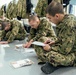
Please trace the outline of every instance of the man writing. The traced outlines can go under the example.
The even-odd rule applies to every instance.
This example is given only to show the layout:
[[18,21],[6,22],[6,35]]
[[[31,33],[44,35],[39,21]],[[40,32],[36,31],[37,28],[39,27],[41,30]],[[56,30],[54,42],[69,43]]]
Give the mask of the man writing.
[[[33,41],[37,41],[44,42],[47,40],[49,39],[47,38],[51,38],[52,40],[56,40],[56,36],[50,22],[45,18],[40,18],[36,15],[31,15],[29,18],[29,23],[31,27],[29,38],[27,43],[25,44],[24,45],[25,48],[29,48],[31,45]],[[34,48],[39,59],[39,63],[42,63],[47,61],[45,59],[47,58],[44,58],[44,53],[45,55],[46,51],[44,51],[42,47],[34,45]]]
[[12,42],[16,39],[17,40],[21,40],[25,39],[26,34],[26,30],[24,28],[21,24],[21,23],[15,20],[9,22],[7,21],[2,21],[1,23],[2,29],[0,31],[0,44],[6,44]]

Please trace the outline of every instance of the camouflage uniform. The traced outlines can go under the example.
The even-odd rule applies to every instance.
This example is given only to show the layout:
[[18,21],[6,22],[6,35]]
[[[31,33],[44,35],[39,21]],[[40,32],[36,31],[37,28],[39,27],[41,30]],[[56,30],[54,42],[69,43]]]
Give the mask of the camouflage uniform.
[[[46,16],[45,13],[46,8],[48,5],[48,0],[39,0],[35,9],[35,11],[38,15],[38,16],[42,17]],[[54,1],[62,3],[62,0],[51,0]]]
[[11,26],[11,27],[9,31],[7,32],[4,30],[0,30],[0,38],[1,40],[5,40],[9,42],[9,43],[13,41],[14,39],[21,40],[25,39],[26,33],[25,29],[24,28],[21,24],[21,23],[15,20],[11,21],[10,20]]
[[[32,39],[35,41],[45,42],[48,38],[51,38],[52,40],[56,40],[56,36],[54,31],[52,27],[50,22],[45,18],[42,18],[40,22],[40,24],[37,29],[35,29],[31,28],[30,33],[29,40],[28,41]],[[42,56],[45,52],[42,47],[34,45],[35,50],[37,55],[40,60],[39,62],[43,61]],[[42,60],[41,61],[41,59],[42,59]]]
[[[40,53],[39,56],[40,54],[43,58],[43,61],[45,57],[47,62],[48,61],[54,66],[62,65],[63,66],[73,66],[74,64],[75,62],[76,64],[76,17],[75,17],[72,15],[65,15],[64,19],[57,25],[56,29],[57,31],[56,30],[57,34],[57,39],[55,43],[56,44],[51,45],[51,47],[50,51],[45,53],[45,54]],[[37,51],[42,51],[40,50],[39,50]]]
[[36,7],[35,12],[39,15],[37,16],[44,17],[45,16],[45,12],[46,8],[48,5],[48,0],[39,0]]
[[12,1],[14,2],[10,2],[8,5],[6,12],[6,16],[8,19],[12,19],[17,17],[17,6],[15,0]]
[[24,18],[26,18],[26,0],[19,0],[17,4],[17,16]]
[[0,17],[3,16],[4,10],[4,5],[3,5],[0,10]]

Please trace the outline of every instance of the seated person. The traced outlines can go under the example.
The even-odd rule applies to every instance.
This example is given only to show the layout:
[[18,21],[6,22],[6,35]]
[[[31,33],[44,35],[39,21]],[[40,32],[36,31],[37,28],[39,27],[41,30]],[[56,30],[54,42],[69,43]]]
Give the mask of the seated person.
[[[51,38],[52,40],[56,40],[56,36],[54,31],[52,27],[50,22],[49,22],[47,18],[40,18],[36,15],[31,15],[29,18],[29,23],[31,27],[30,32],[30,33],[29,37],[28,42],[23,45],[25,48],[29,48],[31,45],[33,41],[37,41],[44,42],[47,40],[49,39],[47,38]],[[44,57],[43,58],[44,53],[46,53],[42,48],[42,47],[34,45],[34,48],[39,59],[39,63],[44,62],[46,61]]]
[[15,20],[11,21],[7,22],[9,21],[2,21],[0,24],[0,28],[2,25],[2,28],[0,30],[0,44],[6,44],[12,42],[16,39],[18,40],[22,40],[25,39],[26,34],[26,30],[24,28],[21,24],[21,23]]
[[[46,15],[50,21],[56,24],[56,30],[57,40],[53,42],[53,44],[48,40],[45,42],[46,44],[43,48],[44,51],[47,51],[46,56],[46,58],[48,61],[46,64],[41,67],[41,69],[44,73],[49,74],[53,72],[59,68],[61,67],[72,66],[76,66],[76,17],[74,15],[70,14],[64,14],[63,6],[59,3],[57,2],[52,1],[54,2],[51,2],[49,6],[47,7],[46,11]],[[47,42],[49,41],[50,43]]]

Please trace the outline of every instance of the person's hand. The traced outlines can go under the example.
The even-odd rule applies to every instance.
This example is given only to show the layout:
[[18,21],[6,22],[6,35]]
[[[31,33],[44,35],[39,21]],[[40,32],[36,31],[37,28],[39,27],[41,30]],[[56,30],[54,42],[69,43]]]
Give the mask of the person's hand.
[[0,41],[0,44],[8,44],[8,42],[6,41]]
[[51,45],[55,43],[56,42],[52,40],[48,40],[43,43]]
[[52,40],[47,40],[43,43],[45,44],[49,44],[51,41]]
[[28,44],[28,42],[22,45],[24,46],[22,47],[27,48]]
[[46,51],[49,51],[51,48],[49,44],[44,44],[46,45],[42,48]]
[[29,48],[31,45],[33,41],[34,40],[31,40],[22,46],[25,48]]
[[30,40],[27,46],[28,49],[31,45],[33,41],[34,40]]
[[49,45],[51,45],[55,43],[55,41],[50,41]]

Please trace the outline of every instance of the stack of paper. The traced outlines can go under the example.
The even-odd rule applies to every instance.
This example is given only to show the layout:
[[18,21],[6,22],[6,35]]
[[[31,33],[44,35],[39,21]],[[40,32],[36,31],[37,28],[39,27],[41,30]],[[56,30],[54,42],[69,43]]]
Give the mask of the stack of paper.
[[22,60],[11,62],[11,64],[14,68],[18,68],[30,65],[34,63],[34,62],[29,59],[26,59]]

